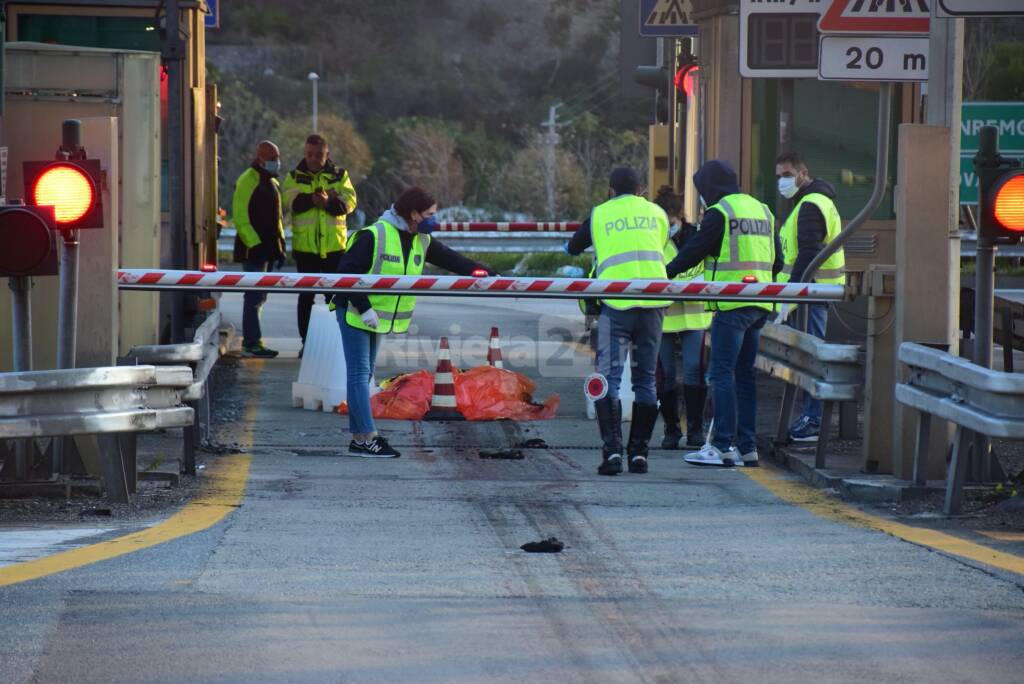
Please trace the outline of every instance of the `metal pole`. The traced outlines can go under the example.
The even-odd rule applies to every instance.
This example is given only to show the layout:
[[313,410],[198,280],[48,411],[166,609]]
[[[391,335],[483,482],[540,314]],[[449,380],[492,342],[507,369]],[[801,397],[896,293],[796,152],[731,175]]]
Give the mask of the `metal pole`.
[[318,85],[319,77],[316,72],[310,72],[307,77],[312,83],[312,129],[313,133],[318,133]]
[[8,284],[11,291],[12,315],[13,371],[30,371],[32,367],[31,295],[31,279],[27,275],[8,278]]
[[889,169],[890,129],[893,83],[883,81],[880,85],[878,113],[878,126],[876,148],[876,160],[875,183],[872,194],[867,204],[850,222],[833,241],[824,247],[808,266],[803,275],[803,280],[808,283],[823,263],[843,246],[850,236],[860,228],[876,212],[884,197]]
[[[993,324],[994,312],[995,258],[996,244],[980,230],[977,237],[976,255],[975,316],[974,325],[975,337],[973,363],[987,369],[992,365]],[[974,443],[974,461],[978,467],[979,479],[988,480],[990,473],[990,439],[985,435],[975,432]],[[980,132],[978,156],[993,159],[999,157],[999,131],[993,127],[983,127]],[[979,191],[979,216],[983,216],[984,206],[984,196]]]
[[[162,56],[166,64],[168,76],[168,145],[169,167],[168,181],[169,199],[169,227],[171,238],[171,252],[174,268],[187,268],[186,232],[184,222],[184,191],[183,86],[182,65],[184,58],[184,47],[181,41],[178,0],[166,0],[166,34]],[[170,343],[178,343],[184,340],[184,293],[172,293],[171,298],[171,310]]]
[[668,70],[669,77],[668,100],[667,104],[668,114],[667,168],[668,174],[666,183],[676,191],[676,143],[678,119],[678,104],[677,91],[674,84],[674,76],[677,64],[679,41],[676,37],[666,41],[668,53],[665,60]]
[[78,231],[69,230],[62,233],[59,273],[59,288],[57,346],[57,369],[70,369],[75,367],[75,358],[77,346],[77,303],[79,264],[78,242]]
[[[8,278],[8,284],[11,291],[12,311],[12,333],[13,371],[30,371],[32,367],[31,299],[31,278],[26,275]],[[32,443],[28,440],[18,440],[12,443],[14,453],[13,466],[13,480],[24,480],[28,478],[29,464],[29,455]]]

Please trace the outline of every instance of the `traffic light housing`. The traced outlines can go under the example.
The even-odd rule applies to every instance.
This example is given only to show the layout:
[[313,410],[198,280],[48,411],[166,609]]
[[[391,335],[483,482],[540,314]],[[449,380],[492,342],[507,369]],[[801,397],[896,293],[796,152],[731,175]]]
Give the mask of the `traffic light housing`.
[[55,216],[53,207],[9,205],[0,207],[0,277],[44,276],[57,275],[58,271],[55,230]]
[[669,69],[664,66],[637,66],[634,73],[634,80],[639,84],[654,89],[656,97],[656,123],[661,124],[667,124],[669,120],[669,91],[672,86],[672,76]]
[[998,157],[994,162],[980,167],[976,159],[976,170],[979,181],[979,202],[980,216],[978,225],[979,237],[990,239],[996,244],[1018,244],[1024,237],[1024,172],[1019,161]]
[[23,162],[26,203],[33,206],[53,206],[57,229],[62,231],[103,228],[103,211],[101,199],[101,169],[99,160],[77,159],[43,162]]

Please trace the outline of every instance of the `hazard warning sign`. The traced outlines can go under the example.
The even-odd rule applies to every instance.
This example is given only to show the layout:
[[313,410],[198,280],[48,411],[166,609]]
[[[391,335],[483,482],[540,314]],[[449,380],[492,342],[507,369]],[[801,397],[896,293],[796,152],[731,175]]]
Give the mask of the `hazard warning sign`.
[[928,33],[930,18],[929,0],[832,0],[831,5],[821,16],[818,27],[820,32],[826,33],[919,34]]

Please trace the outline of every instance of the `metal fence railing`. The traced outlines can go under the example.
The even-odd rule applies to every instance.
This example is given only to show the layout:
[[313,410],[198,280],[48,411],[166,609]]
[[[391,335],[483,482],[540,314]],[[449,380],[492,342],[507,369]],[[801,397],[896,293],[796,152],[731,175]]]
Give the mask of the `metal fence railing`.
[[[918,411],[917,434],[914,458],[914,482],[923,487],[926,481],[931,422],[932,416],[956,425],[946,483],[945,513],[952,514],[961,511],[964,484],[967,478],[971,438],[973,433],[1010,440],[1024,440],[1024,376],[985,368],[960,357],[915,343],[903,343],[899,349],[899,360],[910,371],[907,382],[897,384],[895,395],[898,402]],[[989,454],[973,454],[976,461],[988,458]]]

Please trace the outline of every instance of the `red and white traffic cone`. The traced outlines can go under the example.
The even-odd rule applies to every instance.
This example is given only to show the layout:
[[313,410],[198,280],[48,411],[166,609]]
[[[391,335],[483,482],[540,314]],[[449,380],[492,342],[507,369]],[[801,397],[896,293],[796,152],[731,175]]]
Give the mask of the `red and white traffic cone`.
[[446,337],[441,337],[440,345],[430,410],[425,414],[423,421],[461,421],[466,419],[457,408],[456,396],[449,344]]
[[489,365],[499,369],[503,369],[503,362],[498,329],[496,326],[491,328],[487,360]]

